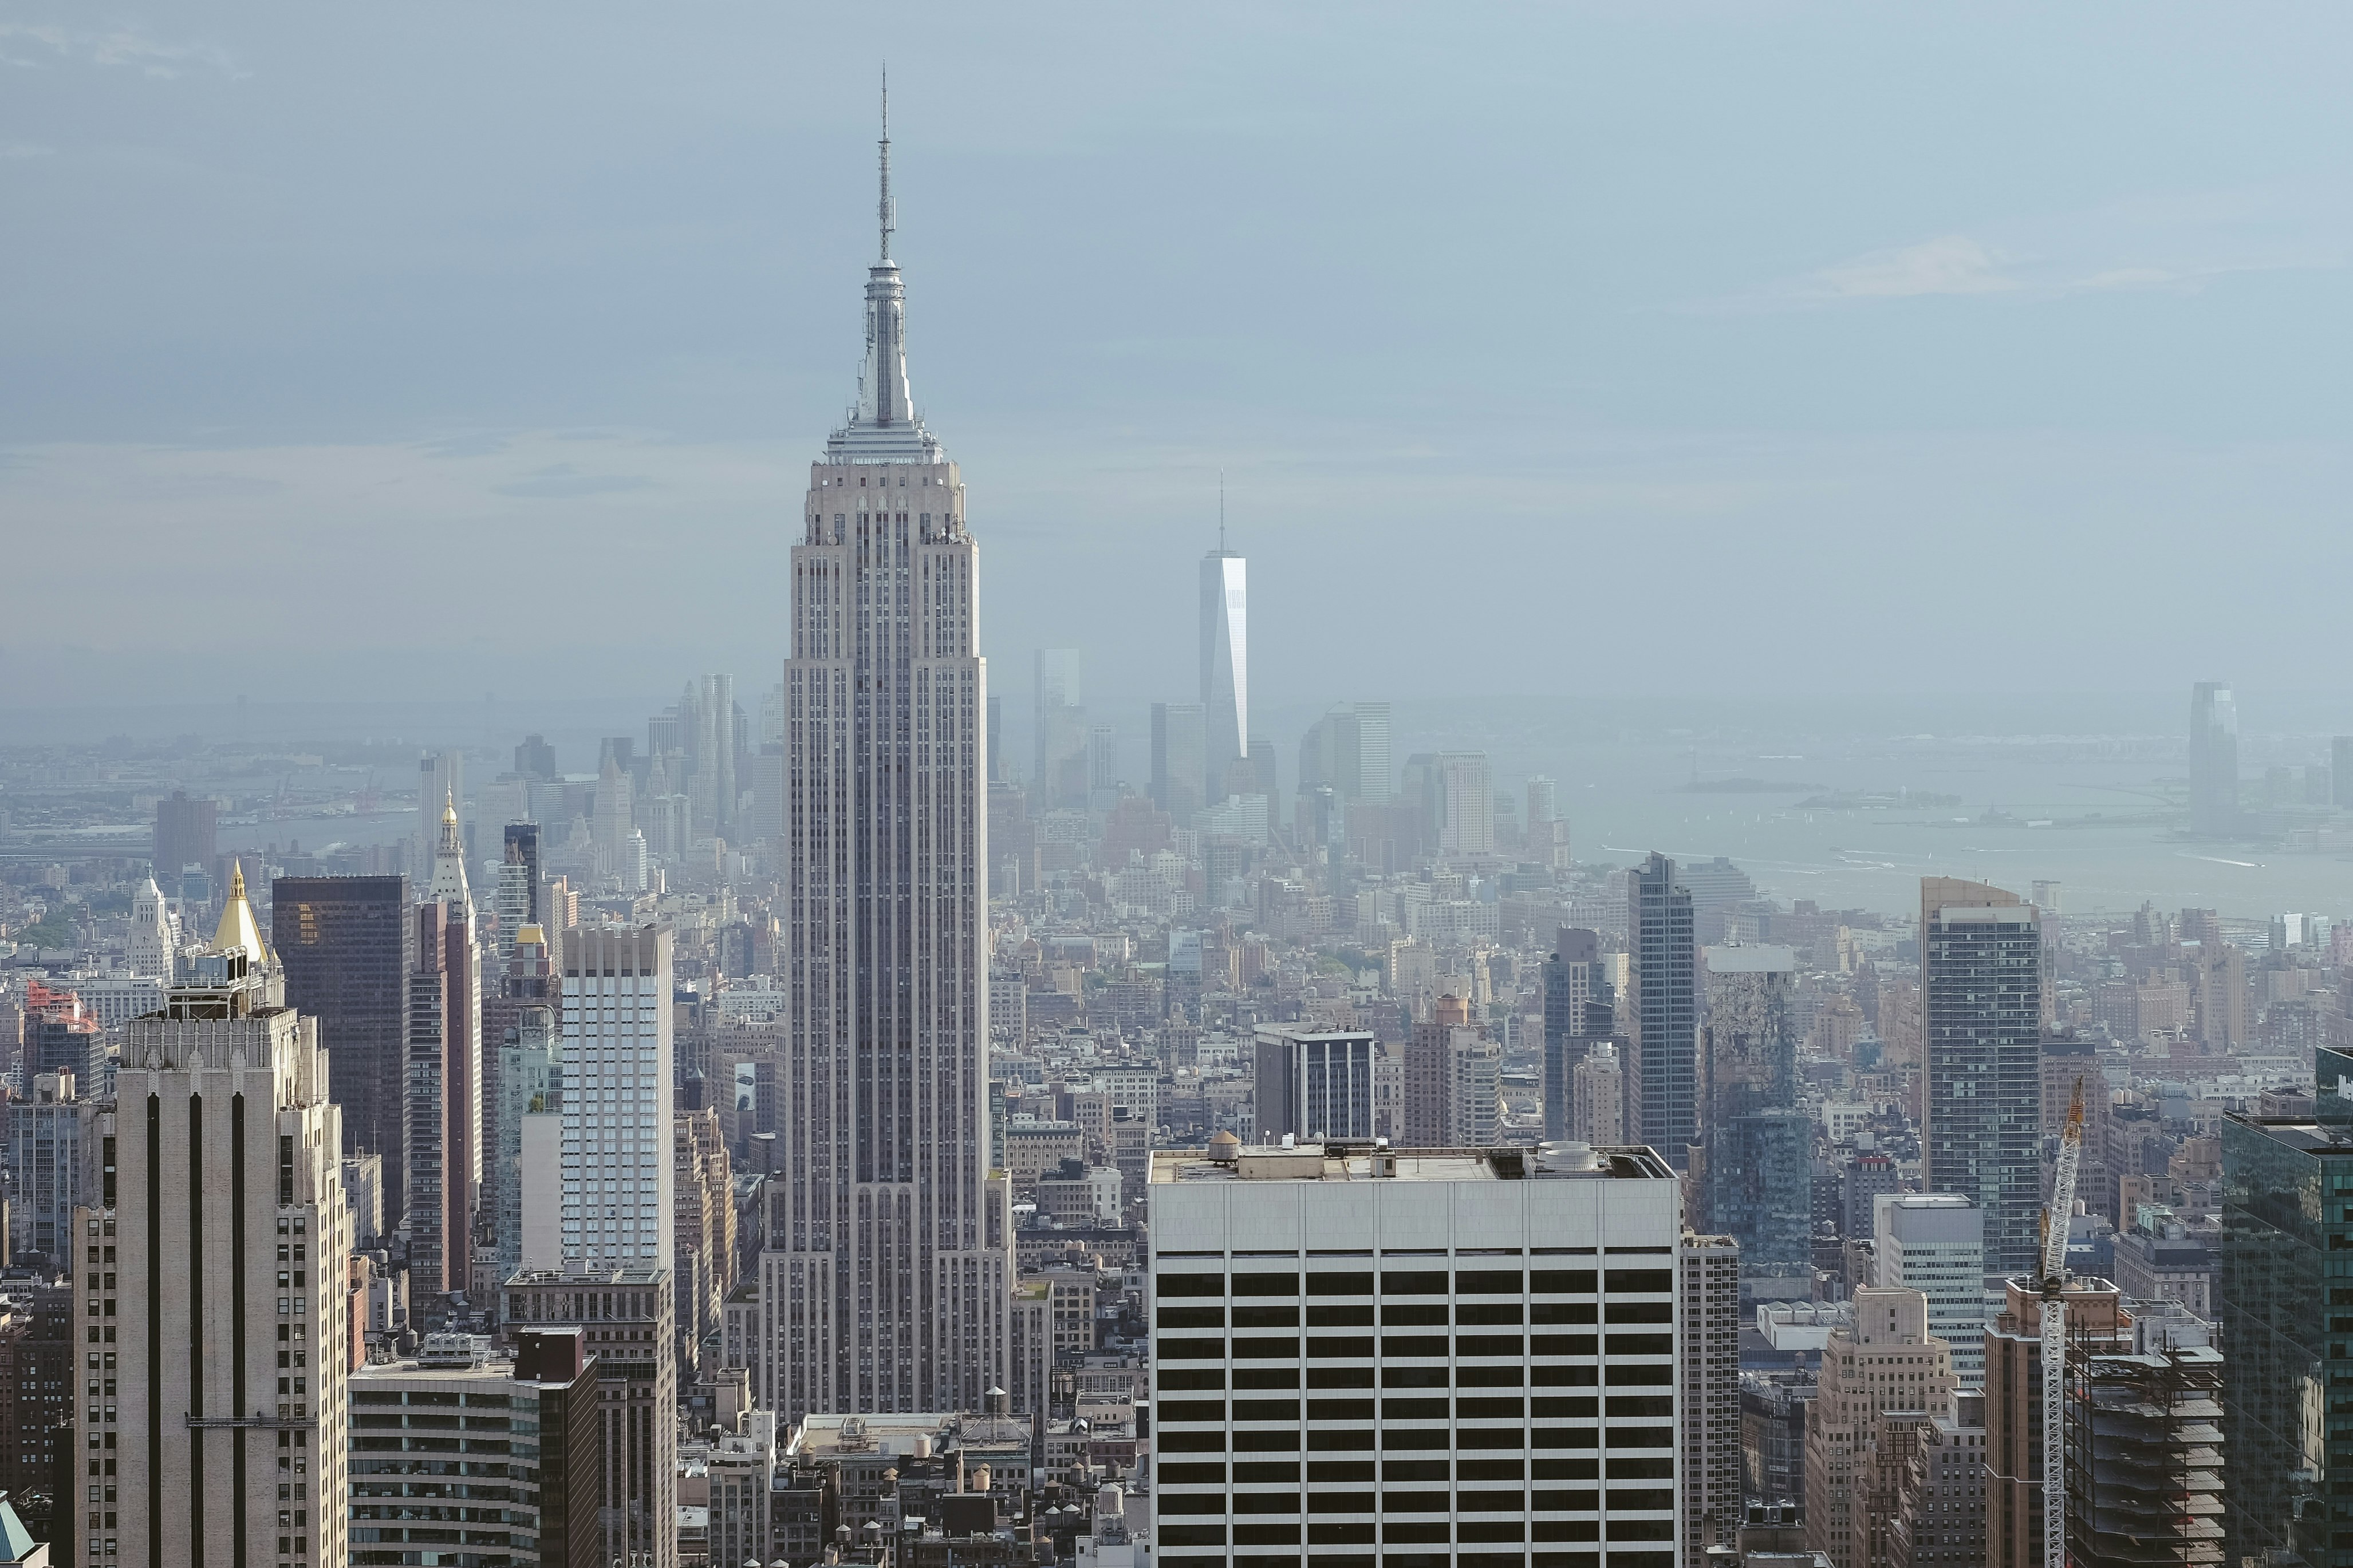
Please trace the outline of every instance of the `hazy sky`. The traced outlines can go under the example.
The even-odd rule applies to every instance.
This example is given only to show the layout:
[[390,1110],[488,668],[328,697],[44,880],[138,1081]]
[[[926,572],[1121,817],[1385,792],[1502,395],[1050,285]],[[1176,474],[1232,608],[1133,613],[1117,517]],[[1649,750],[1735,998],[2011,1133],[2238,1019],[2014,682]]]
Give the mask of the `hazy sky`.
[[876,75],[888,58],[915,395],[968,481],[996,683],[1026,708],[1031,647],[1079,645],[1098,700],[1190,695],[1195,559],[1214,539],[1221,466],[1234,543],[1251,555],[1254,685],[1269,701],[1492,693],[2168,689],[2212,673],[2256,686],[2340,686],[2347,528],[2352,14],[2337,5],[1377,7],[734,5],[103,7],[16,0],[0,26],[0,707],[217,696],[664,694],[699,668],[765,687],[785,652],[786,566],[808,462],[852,393],[872,231]]

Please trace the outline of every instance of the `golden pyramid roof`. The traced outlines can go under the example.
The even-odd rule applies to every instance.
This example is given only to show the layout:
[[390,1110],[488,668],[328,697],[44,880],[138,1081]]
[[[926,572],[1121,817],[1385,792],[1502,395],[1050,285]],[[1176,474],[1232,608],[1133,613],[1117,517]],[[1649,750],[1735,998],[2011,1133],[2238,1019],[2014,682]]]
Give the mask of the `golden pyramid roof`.
[[247,897],[240,860],[233,863],[232,880],[210,951],[219,953],[241,948],[256,964],[269,962],[270,955]]

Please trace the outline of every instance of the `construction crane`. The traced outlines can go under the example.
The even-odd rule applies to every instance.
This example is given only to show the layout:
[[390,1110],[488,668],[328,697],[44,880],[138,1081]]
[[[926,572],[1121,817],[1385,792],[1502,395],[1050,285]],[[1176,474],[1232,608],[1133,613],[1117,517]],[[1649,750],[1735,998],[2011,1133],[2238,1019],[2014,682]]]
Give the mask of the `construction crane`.
[[2041,1299],[2044,1538],[2044,1568],[2067,1568],[2064,1447],[2066,1337],[2065,1320],[2066,1249],[2080,1160],[2084,1110],[2084,1079],[2077,1077],[2060,1147],[2050,1204],[2043,1213],[2039,1281]]

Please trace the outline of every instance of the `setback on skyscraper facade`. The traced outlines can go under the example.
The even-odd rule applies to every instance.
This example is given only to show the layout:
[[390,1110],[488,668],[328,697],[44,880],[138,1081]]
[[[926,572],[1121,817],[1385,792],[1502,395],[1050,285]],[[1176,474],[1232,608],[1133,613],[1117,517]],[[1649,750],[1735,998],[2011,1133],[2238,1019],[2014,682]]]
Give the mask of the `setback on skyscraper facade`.
[[903,282],[891,254],[888,134],[882,144],[881,252],[866,282],[866,353],[855,410],[811,468],[801,542],[792,548],[792,652],[785,669],[791,818],[782,847],[788,909],[779,976],[796,995],[779,1053],[777,1184],[760,1286],[762,1403],[788,1425],[815,1411],[974,1411],[1008,1379],[1009,1194],[989,1173],[986,669],[979,654],[977,552],[959,471],[913,411],[907,376]]

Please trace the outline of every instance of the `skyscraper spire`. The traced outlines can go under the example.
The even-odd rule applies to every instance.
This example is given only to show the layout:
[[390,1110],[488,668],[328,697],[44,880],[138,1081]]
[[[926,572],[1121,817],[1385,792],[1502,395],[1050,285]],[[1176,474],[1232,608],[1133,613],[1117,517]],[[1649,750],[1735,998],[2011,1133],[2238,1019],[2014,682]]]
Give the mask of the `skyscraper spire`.
[[886,64],[882,71],[881,105],[881,132],[880,142],[880,263],[886,267],[892,265],[891,242],[895,230],[895,212],[890,191],[890,140],[888,127],[888,99],[887,68]]
[[835,462],[938,462],[941,458],[939,445],[914,413],[907,374],[905,345],[905,289],[891,251],[896,230],[895,202],[892,195],[886,70],[881,93],[881,135],[879,142],[879,258],[871,268],[866,290],[866,348],[856,400],[847,422],[828,439],[828,458]]

